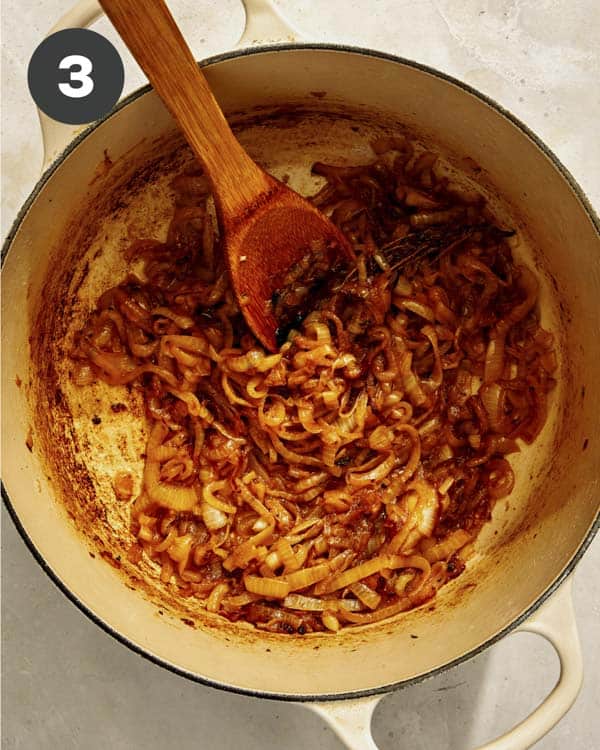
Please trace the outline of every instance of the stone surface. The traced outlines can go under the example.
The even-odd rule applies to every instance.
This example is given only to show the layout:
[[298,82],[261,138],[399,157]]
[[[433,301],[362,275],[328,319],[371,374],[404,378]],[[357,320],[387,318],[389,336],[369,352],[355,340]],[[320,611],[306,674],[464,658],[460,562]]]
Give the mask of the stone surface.
[[[4,510],[2,516],[2,635],[3,640],[2,747],[7,750],[86,749],[239,748],[339,749],[342,745],[320,719],[299,706],[247,698],[202,687],[166,672],[127,650],[88,620],[56,589],[29,554]],[[328,0],[281,0],[276,4],[308,40],[338,42],[385,50],[434,66],[473,85],[516,114],[550,146],[576,178],[597,209],[600,205],[600,96],[599,17],[597,0]],[[513,725],[538,703],[554,684],[559,668],[551,647],[531,634],[508,637],[477,658],[441,676],[386,698],[375,714],[373,731],[381,750],[409,747],[413,750],[468,750]],[[70,5],[62,0],[4,0],[2,11],[2,230],[4,235],[39,174],[42,151],[35,110],[26,87],[26,63],[44,34]],[[594,542],[575,574],[574,596],[586,667],[585,683],[580,698],[564,720],[535,746],[541,750],[588,750],[600,746],[600,650],[598,645],[600,542]],[[233,47],[243,30],[243,13],[238,0],[172,0],[171,5],[198,59]],[[118,45],[126,64],[125,94],[140,85],[144,79],[104,19],[94,27]]]

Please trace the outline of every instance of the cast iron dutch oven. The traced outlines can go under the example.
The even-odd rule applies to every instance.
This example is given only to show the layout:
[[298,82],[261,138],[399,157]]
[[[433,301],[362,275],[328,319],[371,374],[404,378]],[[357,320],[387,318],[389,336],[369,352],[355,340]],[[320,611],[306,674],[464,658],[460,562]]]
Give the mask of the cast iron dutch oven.
[[[305,702],[326,717],[351,748],[375,748],[369,729],[371,713],[382,694],[415,682],[469,658],[519,626],[550,638],[561,658],[561,677],[553,692],[527,720],[487,748],[528,748],[569,709],[581,685],[582,663],[569,593],[563,585],[597,530],[600,441],[600,341],[598,319],[600,292],[600,238],[598,221],[577,184],[552,153],[525,126],[493,102],[462,83],[414,62],[363,49],[287,42],[273,46],[254,46],[204,61],[204,71],[244,145],[257,160],[300,191],[313,192],[318,184],[309,169],[314,160],[354,164],[369,159],[369,141],[378,134],[406,132],[435,147],[463,176],[483,186],[494,209],[519,231],[514,254],[536,269],[542,284],[540,303],[543,326],[557,332],[559,377],[547,423],[536,443],[522,450],[515,460],[516,486],[507,503],[500,503],[478,539],[476,558],[465,573],[441,591],[432,610],[426,607],[402,615],[399,619],[334,635],[277,636],[201,615],[187,601],[179,601],[146,572],[134,566],[121,554],[128,540],[127,508],[115,503],[110,481],[119,468],[139,469],[145,437],[134,396],[101,386],[79,390],[69,384],[67,351],[70,338],[101,291],[126,274],[122,249],[132,237],[161,235],[171,211],[169,182],[190,158],[161,100],[146,86],[124,100],[105,118],[72,139],[72,130],[42,117],[49,166],[22,209],[6,243],[2,280],[3,294],[2,438],[5,500],[16,525],[41,565],[84,613],[128,646],[167,668],[202,683],[251,695]],[[247,24],[244,43],[294,37],[267,0],[245,0]],[[96,4],[86,0],[62,19],[55,29],[90,24],[101,12]],[[128,404],[127,412],[109,409],[115,400]]]

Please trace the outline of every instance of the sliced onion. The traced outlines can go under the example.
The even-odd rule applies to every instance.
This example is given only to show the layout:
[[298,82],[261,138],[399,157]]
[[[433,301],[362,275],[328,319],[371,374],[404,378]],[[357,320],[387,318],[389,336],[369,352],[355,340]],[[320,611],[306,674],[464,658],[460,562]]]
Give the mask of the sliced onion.
[[450,558],[452,554],[459,550],[472,540],[472,535],[462,529],[458,529],[440,542],[431,546],[424,552],[424,556],[431,564],[441,560],[446,560]]
[[286,574],[285,579],[289,585],[289,591],[294,591],[303,589],[314,584],[328,576],[330,572],[330,566],[326,563],[313,566],[308,568],[304,568],[292,573]]
[[395,555],[380,555],[357,566],[341,573],[333,578],[323,593],[329,593],[348,586],[380,571],[387,568],[391,569],[415,567],[428,572],[430,568],[428,561],[424,558],[420,556],[410,556],[406,557]]
[[329,630],[333,632],[339,631],[340,627],[339,621],[332,612],[328,611],[324,611],[321,617],[324,626]]
[[410,485],[410,489],[416,492],[418,496],[417,505],[415,515],[417,519],[417,530],[424,536],[432,536],[437,519],[439,507],[438,493],[432,485],[423,480],[416,480]]
[[504,368],[504,362],[505,340],[504,336],[498,332],[494,332],[491,337],[487,347],[485,360],[484,373],[484,381],[487,385],[498,380],[502,375]]
[[238,609],[257,600],[259,596],[255,594],[251,594],[250,592],[245,592],[241,594],[224,598],[222,602],[223,607],[230,610]]
[[252,349],[246,353],[237,357],[228,358],[224,363],[232,372],[246,372],[253,370],[257,372],[265,372],[276,366],[281,360],[282,356],[280,353],[271,355],[267,355],[262,351],[258,349]]
[[221,582],[214,587],[209,596],[206,603],[206,608],[208,612],[218,612],[221,606],[223,599],[229,591],[229,583],[225,582]]
[[490,428],[496,432],[505,432],[504,395],[505,397],[504,389],[497,383],[481,386],[479,393],[483,405],[488,417]]
[[271,598],[282,599],[286,597],[290,590],[290,585],[288,581],[277,578],[263,578],[253,575],[248,575],[244,577],[244,584],[247,590],[251,593],[257,594],[266,598]]
[[498,499],[505,497],[511,493],[514,486],[515,478],[514,473],[510,465],[506,459],[494,459],[487,464],[488,474],[487,484],[489,492],[494,499]]
[[396,456],[394,452],[389,452],[382,460],[379,456],[353,471],[347,473],[346,478],[348,484],[353,487],[363,487],[379,483],[383,479],[392,471],[397,460]]
[[237,506],[225,502],[216,497],[215,493],[223,489],[229,485],[225,480],[220,480],[207,483],[202,490],[202,495],[204,502],[216,509],[229,514],[235,514],[237,510]]
[[379,425],[369,434],[368,443],[370,448],[375,451],[386,451],[390,449],[394,439],[394,433],[390,428],[384,425]]
[[435,316],[433,310],[428,306],[412,299],[401,300],[400,305],[401,309],[407,310],[427,320],[432,323],[435,321]]
[[200,505],[202,518],[207,528],[212,531],[220,529],[226,526],[228,522],[227,515],[222,511],[205,502]]
[[400,597],[397,602],[367,614],[360,614],[348,612],[344,614],[344,619],[351,623],[359,625],[370,624],[389,618],[395,615],[413,608],[414,604],[408,596]]
[[376,609],[379,605],[381,601],[381,595],[365,584],[361,582],[356,582],[349,587],[350,591],[365,605],[372,610]]
[[180,575],[186,567],[194,540],[192,536],[188,534],[174,538],[173,542],[169,547],[167,551],[168,556],[174,561],[178,563],[178,571]]

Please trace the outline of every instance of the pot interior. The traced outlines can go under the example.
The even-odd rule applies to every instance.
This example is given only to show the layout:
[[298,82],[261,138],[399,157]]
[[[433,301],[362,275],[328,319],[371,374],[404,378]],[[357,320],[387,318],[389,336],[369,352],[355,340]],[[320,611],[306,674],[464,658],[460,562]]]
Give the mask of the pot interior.
[[124,639],[179,670],[219,685],[291,697],[357,693],[407,681],[470,654],[516,620],[557,580],[578,551],[596,516],[599,446],[596,404],[600,401],[600,344],[596,314],[600,283],[600,240],[589,211],[559,168],[531,137],[491,105],[458,85],[429,72],[383,57],[339,50],[299,48],[264,51],[215,61],[205,69],[211,84],[251,156],[303,194],[314,193],[321,183],[309,171],[314,160],[357,165],[373,158],[368,143],[379,134],[405,132],[441,153],[462,178],[481,185],[501,222],[519,231],[513,254],[539,274],[541,323],[556,334],[560,370],[546,425],[536,442],[511,458],[517,485],[508,500],[499,502],[477,542],[475,557],[461,576],[440,591],[435,601],[386,623],[332,635],[276,636],[210,616],[160,583],[150,563],[137,568],[127,560],[129,508],[115,500],[111,481],[119,470],[130,470],[140,479],[146,435],[141,400],[133,390],[102,385],[79,390],[70,383],[67,353],[72,338],[101,292],[131,271],[122,250],[139,237],[163,239],[174,204],[169,181],[192,160],[165,110],[152,91],[136,97],[85,136],[58,164],[34,195],[13,235],[3,274],[3,425],[4,482],[19,522],[53,573],[83,606]]

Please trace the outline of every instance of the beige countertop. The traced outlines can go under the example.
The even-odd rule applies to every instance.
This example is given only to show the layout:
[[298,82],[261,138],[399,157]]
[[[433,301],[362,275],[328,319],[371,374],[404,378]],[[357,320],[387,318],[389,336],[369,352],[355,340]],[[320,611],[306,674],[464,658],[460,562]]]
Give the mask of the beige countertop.
[[[85,747],[91,750],[231,748],[339,749],[342,745],[322,721],[298,706],[237,696],[196,685],[165,671],[135,655],[87,620],[54,586],[32,558],[3,509],[2,522],[2,747],[7,750],[72,749]],[[598,211],[600,207],[600,12],[596,0],[300,0],[280,0],[276,4],[309,41],[346,43],[383,50],[423,62],[466,81],[513,112],[547,143],[576,178]],[[515,724],[548,693],[558,674],[558,662],[549,645],[533,635],[510,636],[471,661],[436,678],[387,697],[374,715],[374,736],[382,749],[467,750]],[[42,148],[35,110],[26,86],[26,65],[36,45],[70,4],[64,0],[4,0],[2,11],[2,232],[7,232],[19,208],[39,176]],[[600,542],[595,540],[575,573],[574,598],[586,667],[585,683],[577,702],[565,719],[536,746],[541,750],[590,750],[600,746]],[[242,31],[244,19],[239,0],[171,0],[170,4],[199,59],[234,47]],[[126,65],[125,94],[145,81],[105,20],[94,27],[117,44]]]

